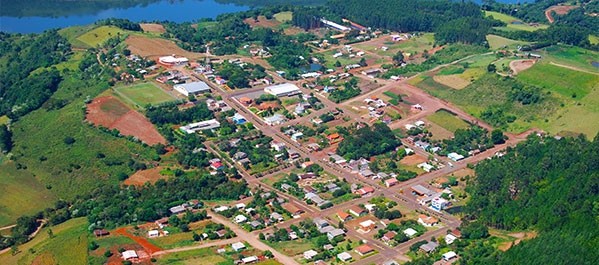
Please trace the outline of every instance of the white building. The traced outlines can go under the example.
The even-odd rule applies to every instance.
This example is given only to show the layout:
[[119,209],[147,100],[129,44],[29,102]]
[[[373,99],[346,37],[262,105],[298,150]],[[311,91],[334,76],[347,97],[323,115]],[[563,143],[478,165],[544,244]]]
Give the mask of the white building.
[[195,95],[203,93],[210,92],[210,88],[206,83],[201,81],[197,81],[197,82],[186,83],[180,84],[173,86],[174,90],[184,95],[184,96]]
[[135,259],[133,258],[138,258],[138,256],[135,250],[128,250],[121,253],[124,260]]
[[234,243],[230,246],[234,249],[233,250],[237,252],[241,250],[245,249],[245,245],[244,244],[240,242],[235,242],[237,243]]
[[450,245],[458,238],[453,235],[449,234],[447,234],[445,238],[445,241],[447,245]]
[[449,252],[448,252],[442,255],[443,260],[448,261],[452,259],[457,257],[457,254],[455,252],[451,251]]
[[352,257],[349,253],[345,252],[344,252],[337,254],[337,258],[343,262],[344,262],[348,261],[352,259]]
[[243,215],[237,215],[235,218],[235,222],[239,224],[242,223],[246,222],[247,221],[247,217],[246,217]]
[[444,210],[449,204],[449,203],[447,200],[440,197],[435,197],[431,202],[431,208],[438,211]]
[[289,96],[294,95],[300,93],[300,89],[296,85],[289,83],[285,83],[283,84],[275,85],[264,88],[264,92],[278,97]]
[[212,119],[210,120],[204,121],[196,123],[189,124],[185,126],[180,127],[180,130],[188,134],[190,134],[203,130],[209,130],[217,128],[221,127],[220,126],[220,121],[219,123],[216,119]]
[[159,231],[157,230],[151,230],[149,231],[148,232],[148,237],[152,238],[153,237],[158,237],[159,235]]
[[303,255],[306,260],[310,260],[319,253],[317,252],[316,251],[311,249],[312,250],[305,251],[303,254]]
[[464,156],[454,152],[450,153],[446,156],[450,159],[457,162],[458,161],[464,159]]
[[167,56],[159,57],[159,63],[166,65],[172,66],[173,65],[183,65],[188,63],[189,62],[188,58],[182,57],[176,57],[173,55],[169,55],[171,56]]
[[410,237],[410,238],[417,234],[417,231],[411,228],[407,228],[409,229],[405,229],[403,232],[406,236]]
[[325,19],[321,19],[320,21],[327,26],[328,26],[334,29],[341,31],[348,31],[352,30],[350,28],[339,24],[331,21],[329,21]]
[[249,256],[251,257],[246,257],[242,259],[242,261],[244,264],[248,264],[257,262],[259,260],[257,256]]

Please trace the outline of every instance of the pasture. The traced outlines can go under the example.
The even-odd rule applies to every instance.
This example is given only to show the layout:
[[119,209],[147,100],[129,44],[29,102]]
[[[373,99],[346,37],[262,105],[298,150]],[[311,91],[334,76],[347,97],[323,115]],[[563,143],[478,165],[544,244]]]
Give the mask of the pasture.
[[583,98],[593,90],[599,89],[599,75],[582,72],[546,63],[537,63],[532,67],[518,74],[517,79],[525,83],[541,87],[550,91],[555,92],[567,97],[571,97],[578,100]]
[[291,21],[293,13],[291,11],[287,11],[285,12],[280,12],[274,15],[274,19],[275,19],[280,22],[283,23],[290,21]]
[[137,106],[142,108],[148,105],[155,105],[167,102],[174,101],[175,98],[156,85],[151,82],[147,82],[129,86],[124,86],[115,88],[115,91],[120,95]]
[[486,36],[487,41],[489,45],[492,50],[496,50],[506,48],[512,49],[517,48],[517,46],[527,45],[531,43],[530,42],[514,40],[499,36],[491,34],[490,34]]
[[451,132],[455,132],[458,129],[465,129],[469,127],[469,124],[463,120],[459,118],[453,114],[443,109],[438,111],[433,114],[426,117],[426,119],[433,123],[434,123]]
[[534,31],[540,29],[545,29],[549,26],[542,24],[537,25],[539,26],[532,26],[526,23],[515,17],[505,14],[497,12],[491,11],[485,11],[485,15],[488,17],[492,16],[493,18],[501,21],[507,24],[505,27],[500,27],[499,29],[507,28],[509,30],[513,30]]
[[599,74],[599,68],[591,65],[592,61],[599,61],[599,52],[588,50],[581,48],[572,46],[562,45],[555,45],[543,49],[537,52],[542,56],[544,61],[549,61],[557,64],[564,65],[582,70]]
[[[390,37],[387,37],[354,45],[353,46],[358,49],[373,52],[381,56],[393,56],[399,51],[410,54],[417,54],[422,53],[426,50],[432,50],[434,41],[434,33],[425,33],[418,36],[416,36],[408,40],[395,42],[391,41]],[[380,48],[383,46],[389,47],[387,51],[384,51]]]
[[65,38],[76,48],[92,48],[88,44],[78,39],[78,37],[88,32],[93,29],[94,25],[88,25],[84,26],[74,26],[63,28],[58,31],[59,34]]
[[51,207],[56,199],[56,196],[42,184],[30,173],[24,170],[18,170],[15,165],[15,162],[6,160],[2,162],[0,157],[0,227],[12,224],[22,215],[31,215],[47,207]]
[[84,43],[90,47],[95,47],[102,44],[109,39],[116,36],[125,34],[125,31],[116,27],[112,26],[100,26],[77,37],[76,39]]
[[205,248],[194,250],[173,253],[161,256],[158,258],[156,264],[160,265],[162,264],[177,265],[196,264],[200,265],[225,264],[233,264],[233,260],[222,256],[216,253],[216,247],[209,248]]

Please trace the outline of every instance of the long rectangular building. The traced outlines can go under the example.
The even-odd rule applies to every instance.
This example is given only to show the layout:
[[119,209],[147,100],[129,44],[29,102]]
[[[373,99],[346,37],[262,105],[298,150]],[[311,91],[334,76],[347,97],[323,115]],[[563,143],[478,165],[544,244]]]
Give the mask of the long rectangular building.
[[283,84],[275,85],[264,88],[264,92],[275,96],[280,97],[295,95],[300,93],[300,89],[296,85],[289,83],[285,83]]
[[200,93],[210,92],[210,88],[206,83],[201,81],[187,83],[175,85],[173,88],[180,93],[186,96],[193,95],[202,94]]

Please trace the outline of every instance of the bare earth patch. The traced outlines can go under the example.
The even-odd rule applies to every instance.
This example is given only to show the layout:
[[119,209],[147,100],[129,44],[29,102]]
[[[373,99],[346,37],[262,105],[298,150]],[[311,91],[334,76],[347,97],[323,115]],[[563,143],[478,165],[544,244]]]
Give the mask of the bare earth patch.
[[177,46],[174,42],[167,40],[159,38],[150,38],[148,37],[131,35],[125,41],[129,48],[133,54],[137,54],[143,57],[147,57],[151,58],[156,59],[161,56],[170,55],[174,54],[178,56],[182,56],[186,57],[190,59],[195,58],[200,58],[203,54],[199,53],[195,53],[187,51]]
[[412,154],[414,155],[407,156],[400,160],[400,163],[404,165],[408,165],[410,166],[419,164],[427,161],[427,158],[417,154]]
[[117,129],[121,134],[135,137],[140,140],[149,145],[154,145],[158,143],[166,144],[166,140],[147,119],[145,116],[129,108],[117,99],[111,96],[95,98],[87,107],[86,119],[95,125],[99,125],[111,129]]
[[155,23],[140,23],[140,25],[144,32],[163,33],[167,32],[163,26],[163,25]]
[[248,18],[244,20],[244,23],[248,24],[249,26],[253,28],[257,27],[274,28],[280,25],[282,23],[274,19],[270,19],[270,20],[263,16],[258,16],[258,19],[256,20],[253,18]]
[[150,169],[138,171],[131,176],[126,180],[124,182],[125,185],[129,185],[140,186],[144,185],[146,182],[150,182],[152,184],[156,182],[157,180],[162,179],[166,179],[167,177],[160,174],[160,171],[163,169],[160,167],[156,167]]
[[578,6],[558,5],[554,6],[552,6],[548,8],[545,12],[545,15],[549,22],[552,23],[556,20],[552,17],[552,11],[556,13],[558,15],[563,15],[567,14],[570,10],[578,8]]
[[537,61],[528,59],[526,60],[519,60],[511,61],[509,65],[513,73],[513,75],[517,75],[518,73],[528,69],[533,66],[536,62]]
[[468,86],[470,83],[469,81],[462,78],[458,75],[434,75],[433,80],[439,83],[458,90],[462,89]]

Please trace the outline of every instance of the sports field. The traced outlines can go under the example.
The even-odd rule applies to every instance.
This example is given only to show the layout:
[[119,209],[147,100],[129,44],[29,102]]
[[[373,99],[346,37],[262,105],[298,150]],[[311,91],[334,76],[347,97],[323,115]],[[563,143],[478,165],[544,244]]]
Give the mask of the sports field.
[[491,11],[485,11],[485,15],[487,16],[491,16],[495,19],[499,20],[507,24],[505,27],[501,27],[498,29],[502,29],[506,28],[509,30],[515,30],[534,31],[540,29],[544,29],[548,28],[548,26],[543,24],[541,24],[537,26],[532,26],[526,23],[515,17],[507,15],[502,13]]
[[109,39],[116,36],[120,34],[122,35],[126,32],[116,27],[110,26],[102,26],[97,28],[83,34],[76,39],[90,46],[91,47],[95,47],[103,43]]
[[146,82],[130,86],[119,87],[115,88],[115,91],[127,100],[142,108],[148,105],[154,105],[167,102],[174,101],[175,98],[154,84],[150,82]]

